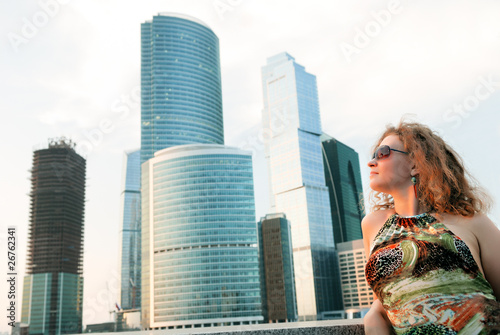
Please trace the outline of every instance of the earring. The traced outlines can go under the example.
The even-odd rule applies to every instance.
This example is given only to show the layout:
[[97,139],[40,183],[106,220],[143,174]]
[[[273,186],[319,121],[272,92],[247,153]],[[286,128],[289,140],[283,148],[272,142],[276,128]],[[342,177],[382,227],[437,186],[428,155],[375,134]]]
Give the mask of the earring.
[[411,179],[411,181],[413,185],[415,197],[418,199],[417,188],[416,183],[417,185],[417,180],[416,176],[412,176]]

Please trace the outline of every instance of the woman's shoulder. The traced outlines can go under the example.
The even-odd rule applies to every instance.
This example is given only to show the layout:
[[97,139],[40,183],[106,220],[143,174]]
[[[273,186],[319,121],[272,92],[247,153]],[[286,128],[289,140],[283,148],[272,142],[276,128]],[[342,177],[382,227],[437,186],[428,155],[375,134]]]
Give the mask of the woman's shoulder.
[[388,218],[396,213],[394,209],[389,209],[385,210],[379,210],[368,213],[363,219],[362,222],[365,224],[373,224],[382,220],[383,222],[381,223],[384,223]]
[[483,228],[491,228],[496,226],[491,219],[486,215],[482,213],[477,213],[472,216],[465,216],[453,214],[443,213],[435,215],[446,225],[456,226],[475,232],[481,232],[477,230],[481,230]]
[[500,253],[500,230],[488,216],[477,212],[475,215],[468,217],[457,215],[443,214],[443,224],[449,228],[463,240],[468,246],[474,257],[481,271],[493,288],[498,300],[500,297],[500,264],[498,261],[498,256]]
[[500,241],[500,231],[493,221],[486,215],[481,213],[477,213],[472,216],[465,216],[449,214],[444,214],[436,215],[445,226],[453,231],[457,235],[466,242],[468,242],[469,247],[474,247],[474,243],[477,245],[478,251],[482,249],[485,250],[486,245],[498,244]]
[[394,209],[390,209],[386,210],[380,210],[371,212],[364,217],[361,224],[363,231],[368,233],[373,231],[377,232],[380,229],[390,216],[394,215],[395,213]]

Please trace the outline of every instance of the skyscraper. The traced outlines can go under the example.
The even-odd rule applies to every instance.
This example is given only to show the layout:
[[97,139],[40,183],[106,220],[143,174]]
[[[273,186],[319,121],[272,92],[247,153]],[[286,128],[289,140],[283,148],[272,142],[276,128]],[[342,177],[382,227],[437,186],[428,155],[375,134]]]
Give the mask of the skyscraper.
[[30,199],[31,204],[27,261],[27,274],[24,279],[21,321],[29,325],[29,333],[47,335],[77,333],[82,332],[83,264],[83,241],[86,161],[74,151],[75,144],[65,138],[50,140],[48,149],[36,150],[33,156]]
[[320,135],[321,129],[319,106],[315,76],[306,72],[304,67],[296,63],[293,57],[286,53],[281,53],[267,59],[267,64],[262,69],[263,94],[264,98],[263,123],[264,130],[268,135],[265,154],[268,161],[272,211],[285,213],[291,223],[295,278],[299,320],[311,320],[324,317],[326,312],[342,309],[341,292],[336,292],[335,287],[340,287],[339,278],[335,274],[335,251],[329,202],[328,188],[325,183]]
[[163,13],[141,25],[141,151],[142,239],[142,289],[141,304],[143,328],[149,329],[161,327],[174,328],[255,323],[262,320],[258,267],[257,232],[255,216],[251,157],[246,152],[233,148],[224,147],[219,49],[218,38],[205,23],[184,15]]
[[219,46],[218,38],[206,24],[192,17],[169,13],[162,13],[141,25],[141,164],[153,156],[155,152],[176,145],[200,143],[224,144]]
[[220,145],[201,144],[177,146],[156,152],[155,157],[142,164],[142,317],[143,329],[176,328],[250,324],[262,321],[258,260],[257,234],[254,200],[252,158],[248,152]]
[[331,213],[333,224],[333,231],[336,244],[355,240],[362,239],[361,222],[364,216],[364,212],[362,204],[363,196],[359,159],[357,152],[348,146],[324,133],[321,137],[323,150],[324,170],[326,183],[329,189]]
[[125,153],[122,176],[121,207],[121,218],[122,228],[120,231],[120,249],[121,253],[120,276],[120,306],[125,310],[140,308],[141,302],[141,208],[140,183],[141,179],[140,150]]
[[298,317],[293,269],[293,253],[290,224],[283,213],[267,214],[258,223],[259,245],[259,260],[261,283],[261,293],[264,321],[267,322],[283,322],[296,321]]

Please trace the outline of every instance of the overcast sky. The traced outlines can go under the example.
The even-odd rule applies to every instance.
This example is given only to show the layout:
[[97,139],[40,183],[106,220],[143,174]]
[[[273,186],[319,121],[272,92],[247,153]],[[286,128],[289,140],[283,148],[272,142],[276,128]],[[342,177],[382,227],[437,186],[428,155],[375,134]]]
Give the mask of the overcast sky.
[[[285,50],[317,78],[323,130],[356,150],[360,156],[364,188],[368,183],[366,164],[373,144],[387,123],[397,123],[403,114],[413,114],[413,118],[433,127],[460,153],[471,172],[490,193],[496,202],[489,216],[499,225],[500,221],[500,157],[498,148],[500,143],[500,3],[496,1],[399,1],[395,0],[355,1],[173,0],[154,1],[102,0],[70,0],[14,1],[0,2],[1,36],[0,40],[1,56],[0,108],[4,117],[0,125],[3,159],[0,168],[1,244],[4,249],[7,226],[17,226],[18,277],[17,290],[21,291],[25,265],[29,211],[30,172],[33,150],[47,147],[47,139],[64,135],[73,139],[87,158],[87,180],[85,218],[84,295],[84,324],[108,321],[117,297],[119,250],[119,200],[123,152],[140,147],[140,112],[138,96],[140,81],[140,24],[160,12],[176,12],[193,16],[207,23],[219,37],[223,88],[225,139],[227,145],[250,148],[255,151],[254,159],[257,218],[266,214],[268,203],[266,171],[263,162],[262,129],[261,125],[262,93],[260,70],[270,56]],[[0,292],[3,306],[7,304],[5,280],[1,280]],[[4,320],[0,325],[0,331],[9,331]],[[21,298],[19,294],[17,315],[20,320]]]

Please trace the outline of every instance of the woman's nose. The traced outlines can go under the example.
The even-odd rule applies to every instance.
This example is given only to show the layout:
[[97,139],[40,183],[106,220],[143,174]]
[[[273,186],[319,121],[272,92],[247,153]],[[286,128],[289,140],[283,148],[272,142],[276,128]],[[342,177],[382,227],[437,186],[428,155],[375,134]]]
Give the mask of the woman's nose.
[[369,168],[370,166],[370,168],[375,166],[377,165],[377,161],[375,159],[371,159],[368,163],[369,164],[367,164]]

